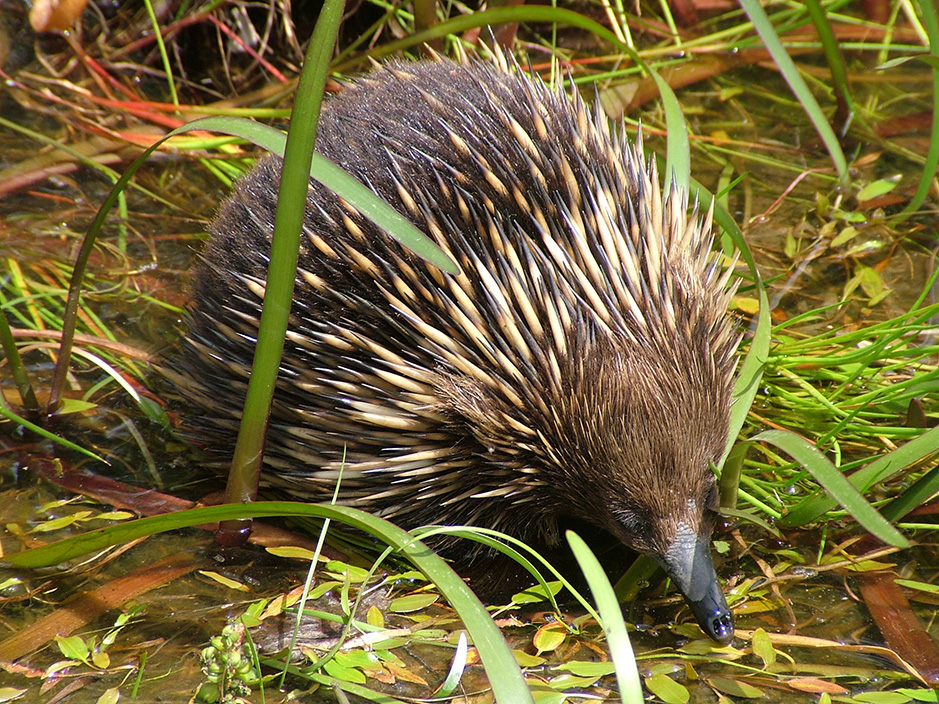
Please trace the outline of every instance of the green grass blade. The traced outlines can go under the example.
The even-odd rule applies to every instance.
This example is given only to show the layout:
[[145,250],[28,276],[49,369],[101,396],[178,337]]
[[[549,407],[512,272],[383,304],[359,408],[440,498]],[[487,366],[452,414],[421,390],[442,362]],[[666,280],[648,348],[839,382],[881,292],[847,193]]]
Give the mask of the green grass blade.
[[[10,371],[19,394],[23,408],[32,414],[39,414],[40,407],[26,369],[19,354],[5,311],[0,310],[0,346],[10,368]],[[0,399],[0,404],[4,403],[3,399]]]
[[939,168],[939,69],[934,62],[939,62],[939,18],[934,0],[924,0],[918,4],[922,18],[922,23],[928,38],[930,56],[925,58],[932,59],[926,63],[932,66],[933,72],[933,105],[932,112],[933,118],[930,133],[930,141],[921,179],[913,198],[898,217],[906,217],[918,211],[928,195]]
[[105,465],[111,465],[105,459],[94,453],[33,423],[14,412],[7,404],[0,393],[0,416],[1,416],[16,424],[20,425],[39,436],[62,446],[66,448],[80,453],[90,458],[101,462]]
[[[314,154],[309,175],[351,204],[368,219],[417,255],[436,267],[453,274],[459,273],[456,265],[436,244],[394,208],[352,176],[322,155]],[[282,132],[264,124],[237,117],[211,116],[196,120],[172,132],[167,136],[197,130],[208,130],[242,138],[272,153],[282,156],[286,145],[286,135]]]
[[843,116],[839,114],[839,118],[850,120],[854,117],[855,109],[848,82],[847,71],[842,52],[831,25],[819,0],[805,0],[805,5],[814,26],[819,37],[831,74],[832,85],[836,93],[840,98],[839,109],[843,108],[847,112]]
[[601,565],[587,545],[578,535],[571,531],[566,531],[566,538],[589,585],[602,620],[601,625],[607,638],[620,692],[621,700],[624,704],[642,704],[643,696],[640,677],[620,605]]
[[939,492],[939,466],[936,466],[890,503],[881,509],[881,512],[887,520],[894,522],[902,518],[909,512],[925,503]]
[[[934,428],[907,442],[893,451],[871,462],[846,479],[858,492],[865,492],[874,484],[887,479],[906,468],[939,451],[939,428]],[[805,499],[795,506],[779,524],[785,526],[800,526],[815,520],[823,514],[836,506],[836,500],[826,494],[818,493]]]
[[840,179],[847,177],[847,162],[836,135],[813,95],[799,73],[793,61],[784,48],[759,0],[740,0],[740,4],[752,22],[756,30],[780,71],[816,129],[831,157]]
[[227,505],[194,509],[142,519],[93,531],[41,547],[3,557],[4,564],[20,567],[36,567],[53,565],[106,547],[156,533],[215,521],[278,516],[328,518],[367,532],[396,549],[434,582],[464,623],[481,658],[497,701],[503,704],[533,704],[532,696],[509,647],[483,605],[462,580],[445,562],[411,534],[386,521],[356,509],[328,504],[308,504],[297,502],[256,502],[247,504]]
[[[746,421],[747,415],[760,386],[764,368],[769,355],[772,329],[769,301],[755,260],[745,238],[731,215],[707,190],[695,183],[695,194],[703,207],[709,207],[712,201],[714,205],[714,222],[727,233],[749,270],[759,302],[759,312],[753,327],[748,350],[738,370],[733,392],[727,445],[719,465],[722,468]],[[736,495],[736,491],[722,486],[722,495]],[[733,507],[734,504],[720,504],[724,507]]]
[[668,189],[670,183],[674,182],[683,192],[688,193],[690,181],[690,151],[688,131],[683,110],[677,98],[669,85],[655,70],[647,68],[657,87],[661,97],[665,114],[667,139],[666,155],[665,188]]
[[[301,233],[306,211],[306,201],[309,188],[308,174],[312,166],[317,124],[328,72],[330,56],[338,34],[345,0],[325,0],[315,26],[299,79],[285,148],[271,243],[270,259],[253,363],[226,489],[226,499],[230,504],[256,499],[268,420],[286,337],[295,284]],[[236,523],[230,525],[222,523],[219,530],[236,533],[245,527]]]
[[751,439],[757,442],[764,442],[774,445],[788,454],[803,466],[835,500],[839,503],[868,531],[887,544],[903,548],[909,547],[909,541],[895,528],[872,506],[868,503],[857,489],[840,470],[831,463],[817,448],[804,438],[794,433],[780,430],[771,430],[762,432]]

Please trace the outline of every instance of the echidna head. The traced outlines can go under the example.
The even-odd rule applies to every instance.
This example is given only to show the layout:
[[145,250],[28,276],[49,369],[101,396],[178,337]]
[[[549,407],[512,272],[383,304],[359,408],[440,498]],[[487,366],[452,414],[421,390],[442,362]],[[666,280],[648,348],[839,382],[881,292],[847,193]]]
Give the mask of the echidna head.
[[552,438],[564,466],[559,468],[558,487],[577,517],[600,525],[626,545],[657,560],[681,590],[701,627],[714,639],[727,643],[733,636],[732,617],[719,586],[710,555],[710,539],[716,518],[717,494],[712,466],[720,461],[727,439],[731,384],[729,372],[715,362],[706,336],[675,337],[663,348],[661,340],[648,340],[646,345],[618,344],[607,339],[591,343],[572,359],[568,374],[572,384],[565,398],[556,400],[560,418]]
[[[541,397],[529,399],[527,418],[517,415],[480,385],[454,387],[449,395],[462,416],[471,419],[477,437],[486,445],[494,463],[519,467],[528,479],[513,500],[550,542],[556,530],[556,518],[566,515],[599,526],[631,548],[654,557],[681,590],[703,630],[720,643],[732,640],[734,624],[717,579],[710,554],[710,537],[716,519],[717,494],[712,466],[720,460],[727,438],[731,388],[731,353],[717,350],[707,334],[675,335],[655,334],[640,343],[595,331],[586,323],[572,327],[567,353],[545,377],[528,388]],[[520,446],[509,444],[518,428],[504,424],[512,416],[532,429],[524,448],[529,454],[521,467]],[[526,527],[515,525],[516,532],[524,535]]]

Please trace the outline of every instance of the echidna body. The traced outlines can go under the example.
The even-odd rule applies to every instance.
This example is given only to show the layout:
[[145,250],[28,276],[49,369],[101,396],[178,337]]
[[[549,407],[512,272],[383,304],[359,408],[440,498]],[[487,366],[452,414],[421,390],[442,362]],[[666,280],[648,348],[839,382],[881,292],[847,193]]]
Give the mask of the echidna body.
[[[612,133],[604,117],[498,60],[459,65],[446,61],[389,64],[354,83],[325,104],[316,148],[402,211],[460,265],[460,275],[445,274],[412,255],[322,186],[311,181],[292,315],[266,445],[264,480],[304,499],[328,498],[342,470],[341,499],[404,525],[469,524],[499,529],[537,545],[556,543],[559,518],[583,519],[658,560],[682,591],[703,630],[725,642],[733,636],[732,621],[708,552],[716,499],[711,464],[720,459],[727,437],[736,331],[727,316],[728,279],[710,259],[710,219],[687,218],[685,197],[673,189],[661,196],[654,167],[646,167],[641,148]],[[189,334],[169,373],[187,398],[186,425],[207,447],[223,452],[232,447],[251,365],[264,288],[281,161],[265,157],[238,185],[213,224],[211,239],[195,270]]]

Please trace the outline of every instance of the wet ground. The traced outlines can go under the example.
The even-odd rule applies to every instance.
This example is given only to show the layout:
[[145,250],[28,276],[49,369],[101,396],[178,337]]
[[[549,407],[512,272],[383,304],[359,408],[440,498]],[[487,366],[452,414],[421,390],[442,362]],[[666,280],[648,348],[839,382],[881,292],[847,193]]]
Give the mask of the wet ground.
[[[227,189],[190,158],[162,156],[143,171],[137,183],[168,201],[161,204],[143,192],[129,192],[127,220],[113,219],[92,258],[80,331],[94,338],[112,337],[138,354],[85,342],[79,346],[94,353],[77,358],[67,396],[93,404],[59,420],[53,430],[108,459],[108,466],[56,448],[6,423],[0,434],[0,536],[4,552],[128,519],[35,476],[36,460],[60,454],[66,467],[84,468],[141,487],[151,487],[194,500],[220,487],[170,431],[145,415],[96,359],[104,358],[126,370],[140,393],[158,392],[149,357],[171,349],[181,328],[179,309],[186,304],[185,272],[201,241],[204,224]],[[930,701],[925,687],[887,649],[858,588],[864,571],[887,567],[905,579],[931,585],[939,568],[935,531],[919,531],[920,546],[858,565],[844,564],[845,557],[869,552],[847,544],[856,533],[847,521],[776,537],[754,525],[728,526],[715,536],[741,634],[735,648],[717,649],[698,637],[680,603],[656,577],[628,613],[639,629],[633,636],[642,675],[667,674],[687,688],[691,702],[738,701],[816,702],[823,691],[840,701],[875,701],[851,695],[902,686],[923,694],[894,692],[892,701]],[[728,200],[771,286],[775,323],[839,302],[851,278],[871,269],[881,280],[795,329],[798,334],[857,327],[898,316],[920,295],[931,271],[936,212],[927,210],[899,228],[888,227],[881,209],[834,188],[829,162],[797,114],[788,123],[763,98],[784,89],[776,78],[742,72],[721,79],[721,85],[682,93],[693,131],[705,140],[731,139],[752,145],[727,153],[695,146],[695,177],[715,189],[725,167],[748,174]],[[20,701],[42,701],[74,691],[67,701],[95,701],[113,687],[142,701],[187,701],[202,680],[200,651],[250,604],[295,590],[306,575],[303,564],[273,557],[256,548],[222,550],[205,531],[190,529],[152,537],[125,550],[76,561],[65,571],[0,571],[0,641],[49,615],[58,622],[69,599],[150,565],[188,560],[179,577],[138,594],[123,608],[109,608],[76,631],[109,656],[109,663],[85,661],[37,632],[34,645],[15,657],[0,647],[16,664],[0,670],[0,686],[25,690]],[[0,247],[4,309],[14,328],[55,330],[77,244],[106,193],[106,179],[83,167],[36,180],[0,200]],[[595,625],[561,632],[539,605],[509,611],[500,618],[514,647],[530,656],[528,675],[548,688],[540,701],[606,694],[615,684],[611,676],[564,680],[556,666],[602,659],[604,644]],[[389,627],[414,629],[416,618],[432,620],[425,632],[392,649],[401,664],[396,677],[374,676],[367,683],[402,696],[427,696],[446,674],[458,625],[439,603],[418,614],[387,614]],[[856,184],[898,175],[906,198],[918,179],[915,163],[869,143],[855,145]],[[41,396],[52,373],[55,336],[25,333],[22,352]],[[926,98],[913,97],[899,108],[898,95],[927,96],[926,72],[880,97],[899,115],[925,110]],[[1,168],[8,169],[36,156],[36,145],[22,135],[0,129]],[[0,95],[0,116],[65,139],[58,122],[35,118],[7,93]],[[934,593],[916,590],[910,607],[933,637],[939,636]],[[465,692],[484,692],[485,680],[478,666],[463,678]],[[415,589],[412,584],[381,591],[372,604],[381,611],[393,597]],[[899,140],[913,153],[925,152],[925,133],[913,131]],[[331,689],[300,695],[299,701],[336,701]],[[9,403],[19,404],[3,366],[0,379]],[[647,117],[647,145],[658,150],[653,116]],[[850,225],[861,231],[840,245],[832,240]],[[337,613],[336,596],[324,596],[316,607]],[[758,629],[779,637],[767,652]],[[743,87],[745,96],[723,100],[721,92]],[[893,292],[873,305],[877,284]],[[757,406],[773,408],[771,386]],[[935,394],[923,394],[927,414],[934,409]],[[561,615],[575,625],[581,615],[573,609]],[[128,613],[130,622],[113,631],[120,613]],[[465,701],[488,701],[485,693]]]

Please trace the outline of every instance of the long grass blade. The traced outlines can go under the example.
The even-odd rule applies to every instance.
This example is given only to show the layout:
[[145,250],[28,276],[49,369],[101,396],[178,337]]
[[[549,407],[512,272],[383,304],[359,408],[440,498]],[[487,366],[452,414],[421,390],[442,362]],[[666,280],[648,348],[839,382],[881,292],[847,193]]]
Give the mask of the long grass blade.
[[[875,484],[890,478],[904,469],[939,451],[939,428],[933,428],[889,453],[871,462],[847,478],[856,491],[865,492]],[[784,526],[800,526],[815,520],[836,506],[837,500],[825,494],[820,493],[808,497],[798,504],[779,523]]]
[[[271,245],[270,260],[253,364],[226,488],[226,500],[231,503],[256,500],[268,420],[291,311],[302,227],[305,215],[309,173],[312,164],[317,124],[329,67],[329,59],[337,38],[345,0],[325,0],[316,23],[300,76],[286,143]],[[232,524],[220,524],[220,531],[224,542],[230,529],[232,538],[247,527],[239,521]]]
[[926,32],[929,43],[929,55],[927,65],[931,65],[933,70],[932,123],[930,133],[930,140],[925,162],[917,190],[909,204],[905,207],[898,217],[905,218],[917,212],[931,189],[939,167],[939,68],[936,64],[939,60],[939,14],[934,0],[924,0],[918,4],[921,13],[923,26]]
[[759,0],[740,0],[740,4],[753,23],[754,27],[783,76],[813,124],[830,155],[840,179],[847,177],[847,162],[836,135],[810,90],[796,68],[795,64],[784,48]]
[[567,531],[566,538],[589,585],[602,620],[601,625],[607,638],[623,704],[641,704],[643,700],[641,682],[633,651],[619,603],[602,567],[586,543],[575,532]]
[[887,544],[903,548],[909,547],[909,541],[895,528],[872,506],[868,503],[857,489],[840,470],[831,463],[817,448],[804,438],[794,433],[780,430],[770,430],[760,433],[751,439],[756,442],[767,442],[783,450],[803,466],[836,501],[840,504],[868,531]]
[[142,519],[93,531],[41,547],[6,556],[1,561],[12,566],[32,568],[53,565],[113,545],[156,533],[210,522],[243,518],[284,517],[328,518],[367,532],[397,550],[434,582],[464,623],[484,665],[496,699],[501,704],[533,704],[532,696],[507,643],[478,598],[449,566],[414,536],[389,522],[353,508],[326,504],[308,504],[297,502],[255,502],[247,504],[226,505],[194,509]]

